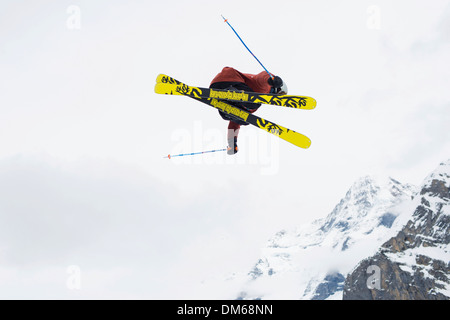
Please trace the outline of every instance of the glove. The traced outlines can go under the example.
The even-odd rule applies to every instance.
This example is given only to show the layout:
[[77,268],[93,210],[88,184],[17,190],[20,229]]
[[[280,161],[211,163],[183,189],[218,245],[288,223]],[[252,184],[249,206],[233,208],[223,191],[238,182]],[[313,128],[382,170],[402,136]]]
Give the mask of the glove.
[[228,139],[228,141],[227,154],[230,155],[236,154],[238,151],[237,141],[237,137],[235,137]]
[[268,84],[275,88],[281,88],[283,84],[283,82],[281,78],[277,76],[274,76],[274,78],[269,78],[268,80]]

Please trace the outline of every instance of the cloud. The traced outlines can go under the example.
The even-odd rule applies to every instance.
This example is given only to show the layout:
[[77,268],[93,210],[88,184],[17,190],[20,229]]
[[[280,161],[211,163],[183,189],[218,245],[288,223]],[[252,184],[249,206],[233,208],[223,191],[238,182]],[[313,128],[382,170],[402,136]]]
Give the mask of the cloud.
[[[238,217],[239,212],[232,209],[232,205],[239,205],[241,198],[230,189],[228,194],[233,198],[234,202],[224,202],[222,193],[187,203],[181,203],[182,196],[176,189],[137,169],[111,161],[88,160],[74,164],[48,158],[44,159],[28,156],[17,156],[0,161],[0,269],[0,296],[48,297],[36,288],[49,285],[49,297],[77,297],[66,286],[67,268],[72,265],[79,266],[82,273],[83,285],[78,297],[98,297],[104,295],[111,297],[146,297],[161,298],[180,288],[180,283],[185,280],[192,284],[208,274],[208,268],[197,261],[211,260],[205,254],[216,250],[214,263],[222,262],[230,267],[231,256],[236,255],[229,246],[226,255],[221,255],[217,248],[205,248],[204,244],[213,243],[216,234],[219,243],[223,237],[236,238],[232,227]],[[235,240],[233,247],[242,245]]]

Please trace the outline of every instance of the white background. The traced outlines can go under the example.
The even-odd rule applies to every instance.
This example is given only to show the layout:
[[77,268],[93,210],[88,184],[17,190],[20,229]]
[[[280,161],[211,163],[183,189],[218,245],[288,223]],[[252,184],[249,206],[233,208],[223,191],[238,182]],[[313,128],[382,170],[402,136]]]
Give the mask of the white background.
[[[442,0],[424,1],[192,1],[27,1],[3,1],[0,5],[0,298],[236,298],[224,279],[234,272],[249,272],[267,238],[283,228],[299,225],[328,215],[356,178],[368,174],[387,175],[405,183],[419,184],[440,162],[449,158],[450,56],[450,2]],[[266,67],[287,82],[291,94],[314,96],[319,105],[312,112],[263,105],[256,114],[311,137],[312,146],[305,151],[251,126],[240,129],[239,153],[231,158],[224,153],[167,160],[163,156],[225,147],[227,123],[220,118],[216,110],[185,97],[156,95],[152,90],[158,73],[165,73],[187,83],[205,87],[225,65],[250,74],[263,71],[219,15],[223,14]]]

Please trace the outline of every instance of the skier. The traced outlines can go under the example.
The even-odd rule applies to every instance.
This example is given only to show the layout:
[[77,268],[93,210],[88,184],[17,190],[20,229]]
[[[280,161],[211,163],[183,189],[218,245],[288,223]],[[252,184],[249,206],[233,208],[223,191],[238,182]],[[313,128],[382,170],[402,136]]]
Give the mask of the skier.
[[[232,91],[244,91],[264,93],[287,94],[287,86],[280,77],[272,75],[271,78],[268,73],[264,71],[258,74],[248,74],[242,73],[235,69],[230,67],[226,67],[211,81],[210,88],[220,89],[224,89]],[[219,110],[221,117],[225,120],[229,120],[227,139],[228,143],[227,152],[230,156],[238,152],[237,139],[241,125],[248,125],[248,123],[244,121],[236,119],[229,115]],[[253,114],[262,104],[259,104],[248,102],[229,101],[228,103]]]

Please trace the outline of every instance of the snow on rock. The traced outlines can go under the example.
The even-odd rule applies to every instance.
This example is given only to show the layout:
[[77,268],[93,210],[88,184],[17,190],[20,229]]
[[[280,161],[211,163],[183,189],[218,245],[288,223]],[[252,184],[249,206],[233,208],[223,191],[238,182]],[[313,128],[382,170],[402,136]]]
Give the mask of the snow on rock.
[[[361,261],[346,278],[343,299],[450,299],[450,160],[440,164],[436,170],[426,177],[421,186],[419,193],[412,202],[411,218],[398,233],[383,244],[376,254]],[[373,266],[379,269],[378,278],[374,281],[379,285],[373,287],[367,285],[368,274],[366,269]]]
[[326,218],[317,220],[310,224],[289,230],[282,230],[268,241],[266,247],[262,249],[261,256],[242,284],[238,299],[342,299],[342,295],[345,277],[360,260],[376,252],[382,243],[396,234],[411,216],[404,217],[404,212],[408,212],[412,197],[416,192],[416,188],[410,185],[405,185],[391,178],[383,178],[367,176],[356,181],[332,212]]

